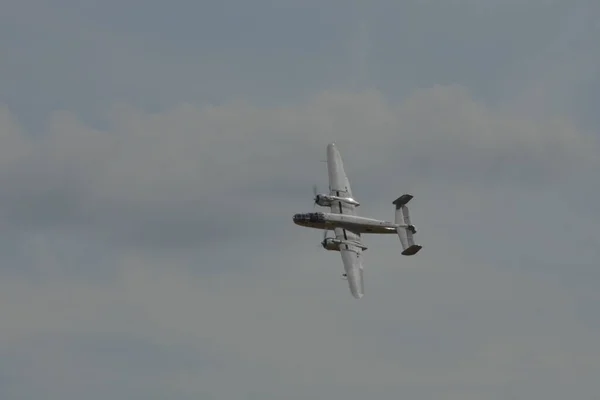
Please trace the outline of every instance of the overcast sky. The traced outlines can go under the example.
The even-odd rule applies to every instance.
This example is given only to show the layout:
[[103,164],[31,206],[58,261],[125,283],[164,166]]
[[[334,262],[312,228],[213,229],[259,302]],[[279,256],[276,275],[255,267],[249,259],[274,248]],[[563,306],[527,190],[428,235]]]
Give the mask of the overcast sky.
[[[237,0],[204,1],[108,0],[4,0],[0,5],[0,362],[1,399],[95,400],[116,399],[284,399],[539,400],[594,399],[600,391],[600,281],[598,221],[600,128],[600,6],[596,0],[451,0],[447,1]],[[411,214],[423,252],[404,258],[396,236],[365,236],[365,296],[357,301],[347,289],[340,254],[320,248],[321,232],[293,225],[292,214],[312,210],[312,184],[327,189],[326,144],[337,142],[362,216],[393,219],[393,200],[403,193],[412,193]]]

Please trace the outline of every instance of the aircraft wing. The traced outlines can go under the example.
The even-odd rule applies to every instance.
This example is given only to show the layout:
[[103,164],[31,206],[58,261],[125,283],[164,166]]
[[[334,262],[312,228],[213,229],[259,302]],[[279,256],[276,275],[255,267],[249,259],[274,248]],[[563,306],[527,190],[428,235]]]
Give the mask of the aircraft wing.
[[[335,144],[331,143],[327,147],[327,160],[330,195],[334,195],[340,197],[352,197],[352,193],[349,181],[345,172],[341,156]],[[333,201],[331,205],[331,212],[335,213],[352,215],[356,214],[354,205],[337,201]]]
[[[362,251],[361,234],[342,228],[334,228],[336,239],[346,242],[353,242],[357,245],[347,244],[341,244],[340,250],[345,272],[351,293],[356,298],[361,298],[364,294]],[[341,156],[334,143],[327,145],[327,159],[330,194],[340,197],[353,197],[349,181],[345,172]],[[339,214],[356,215],[356,206],[338,201],[333,201],[331,205],[331,212]]]
[[[357,246],[342,244],[340,247],[340,252],[342,259],[346,276],[351,294],[359,300],[364,294],[363,268],[362,261],[362,249]],[[338,234],[338,230],[342,231],[340,228],[336,228],[336,237]]]

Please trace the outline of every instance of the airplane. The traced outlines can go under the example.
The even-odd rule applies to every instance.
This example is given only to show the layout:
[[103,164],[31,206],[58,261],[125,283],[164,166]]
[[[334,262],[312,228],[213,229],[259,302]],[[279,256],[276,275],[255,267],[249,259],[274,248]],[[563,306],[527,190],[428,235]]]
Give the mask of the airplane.
[[[322,247],[327,250],[340,252],[345,272],[341,277],[348,281],[350,291],[354,298],[361,299],[364,295],[363,264],[363,252],[368,249],[361,241],[361,234],[397,234],[403,249],[401,255],[412,256],[419,252],[423,246],[416,244],[413,236],[416,232],[415,226],[411,223],[407,203],[414,197],[409,194],[404,194],[391,203],[395,206],[395,222],[391,222],[358,216],[356,209],[360,204],[353,196],[340,153],[335,143],[328,143],[327,148],[327,160],[329,184],[329,194],[319,194],[315,188],[314,204],[323,207],[330,207],[331,212],[320,212],[298,213],[293,215],[293,221],[296,225],[324,230]],[[328,230],[334,230],[335,237],[327,237]]]

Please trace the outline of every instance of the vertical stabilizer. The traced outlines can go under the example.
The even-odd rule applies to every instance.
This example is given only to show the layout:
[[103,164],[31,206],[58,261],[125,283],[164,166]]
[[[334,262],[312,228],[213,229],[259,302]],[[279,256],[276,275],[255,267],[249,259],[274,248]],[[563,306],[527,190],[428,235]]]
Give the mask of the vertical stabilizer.
[[394,201],[395,209],[395,224],[399,225],[396,229],[398,235],[403,249],[402,254],[407,256],[416,254],[423,247],[414,243],[414,236],[416,230],[414,226],[411,222],[408,208],[406,204],[414,197],[409,194],[404,194]]

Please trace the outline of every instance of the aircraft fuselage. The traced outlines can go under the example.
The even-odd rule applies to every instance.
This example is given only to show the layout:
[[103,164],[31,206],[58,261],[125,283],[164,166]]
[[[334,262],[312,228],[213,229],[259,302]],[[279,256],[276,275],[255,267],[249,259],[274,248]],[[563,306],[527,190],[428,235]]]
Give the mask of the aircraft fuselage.
[[332,213],[312,212],[313,213],[294,214],[293,219],[294,223],[301,226],[327,230],[332,230],[337,227],[347,229],[357,233],[386,234],[397,234],[396,228],[398,225],[391,222],[369,218],[352,215]]

